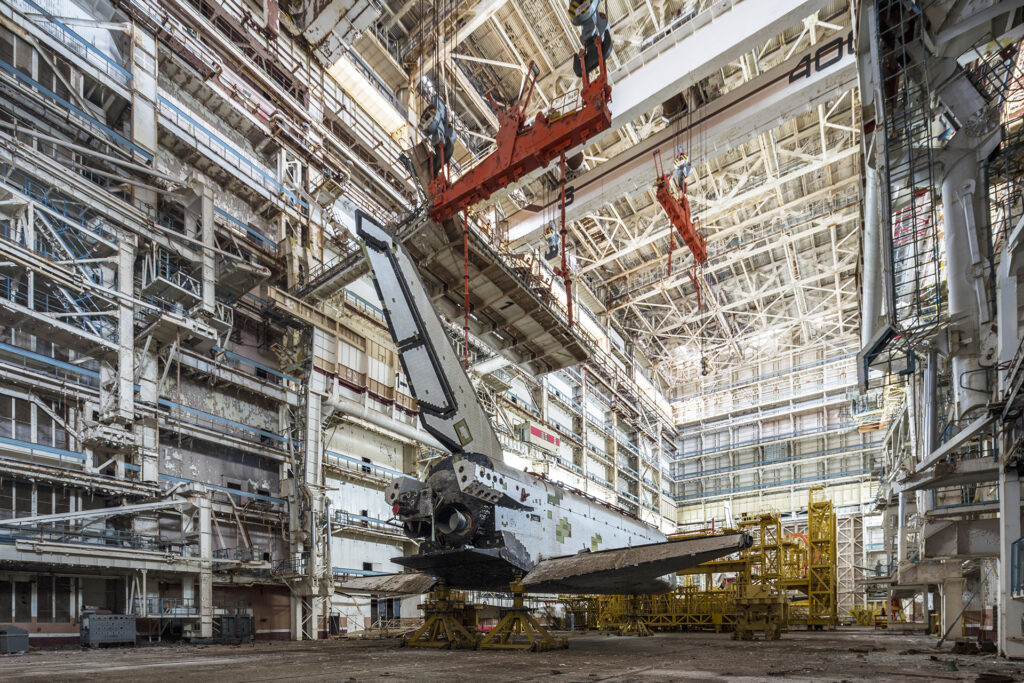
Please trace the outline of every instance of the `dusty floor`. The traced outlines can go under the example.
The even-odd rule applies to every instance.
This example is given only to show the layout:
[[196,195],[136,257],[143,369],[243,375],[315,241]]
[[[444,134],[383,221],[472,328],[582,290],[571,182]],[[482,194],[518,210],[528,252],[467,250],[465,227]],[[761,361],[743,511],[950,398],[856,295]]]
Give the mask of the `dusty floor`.
[[[737,643],[724,634],[668,633],[640,639],[588,634],[572,636],[569,650],[544,653],[415,650],[398,648],[395,640],[340,640],[313,642],[277,642],[240,646],[165,646],[128,649],[42,651],[0,657],[0,681],[166,681],[197,680],[212,683],[271,681],[292,679],[346,682],[374,680],[403,681],[529,681],[552,679],[560,683],[645,680],[664,681],[974,681],[1024,680],[1024,664],[999,661],[992,655],[953,655],[948,649],[934,650],[934,639],[917,636],[891,635],[864,629],[847,629],[836,632],[790,632],[778,641]],[[1010,678],[987,678],[984,674],[998,674]]]

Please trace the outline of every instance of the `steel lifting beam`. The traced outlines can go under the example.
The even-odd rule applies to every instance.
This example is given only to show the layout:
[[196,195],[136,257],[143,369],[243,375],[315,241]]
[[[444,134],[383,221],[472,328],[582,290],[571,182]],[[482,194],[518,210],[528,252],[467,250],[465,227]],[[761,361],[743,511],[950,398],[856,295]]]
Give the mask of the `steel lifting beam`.
[[672,224],[684,242],[693,253],[696,265],[707,262],[706,243],[704,237],[696,229],[692,220],[689,203],[685,193],[685,189],[681,187],[678,199],[671,190],[670,177],[664,170],[662,164],[660,150],[655,150],[654,154],[657,177],[655,184],[656,196]]
[[[431,217],[441,222],[483,200],[532,171],[546,166],[553,160],[611,127],[611,88],[608,82],[606,66],[599,37],[595,37],[599,74],[592,80],[584,68],[580,108],[564,115],[557,111],[537,113],[531,125],[527,125],[526,111],[536,80],[536,69],[531,69],[531,77],[513,106],[500,112],[495,151],[455,181],[449,181],[444,172],[438,173],[429,188],[432,199]],[[584,51],[580,50],[580,59],[584,60]]]

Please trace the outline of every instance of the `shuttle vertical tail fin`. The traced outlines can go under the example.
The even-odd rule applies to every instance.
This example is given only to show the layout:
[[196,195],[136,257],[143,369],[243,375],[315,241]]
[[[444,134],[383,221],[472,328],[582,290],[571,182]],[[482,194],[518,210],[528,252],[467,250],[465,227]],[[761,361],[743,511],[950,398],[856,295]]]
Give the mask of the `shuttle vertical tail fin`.
[[404,371],[419,405],[421,419],[425,429],[436,438],[453,454],[476,452],[497,460],[502,460],[501,447],[468,377],[458,358],[424,287],[417,268],[402,245],[363,211],[356,211],[356,231],[362,240],[376,290],[384,308],[384,313]]

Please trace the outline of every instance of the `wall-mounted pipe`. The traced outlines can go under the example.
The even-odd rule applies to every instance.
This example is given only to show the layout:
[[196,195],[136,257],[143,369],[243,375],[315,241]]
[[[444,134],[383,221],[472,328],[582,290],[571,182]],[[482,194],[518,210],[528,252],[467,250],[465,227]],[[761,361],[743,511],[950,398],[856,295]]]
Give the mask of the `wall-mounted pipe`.
[[381,413],[355,401],[339,396],[333,396],[325,401],[326,405],[348,416],[357,418],[406,438],[436,449],[444,450],[440,443],[432,436],[415,426],[397,420]]

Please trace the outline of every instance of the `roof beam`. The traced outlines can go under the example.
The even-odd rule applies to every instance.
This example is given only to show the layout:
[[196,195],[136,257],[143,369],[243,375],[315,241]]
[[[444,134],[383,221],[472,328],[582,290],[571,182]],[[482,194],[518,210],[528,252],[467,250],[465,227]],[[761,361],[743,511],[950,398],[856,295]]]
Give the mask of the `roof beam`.
[[611,107],[613,118],[613,130],[648,112],[673,94],[684,90],[714,73],[749,50],[751,45],[760,45],[828,5],[828,0],[776,0],[772,2],[729,0],[726,12],[718,4],[683,24],[650,47],[615,70],[611,77],[616,92]]
[[[671,125],[574,180],[574,201],[567,209],[567,220],[572,220],[617,198],[649,189],[654,179],[652,155],[659,148],[664,158],[674,157],[676,140],[686,137],[701,141],[701,153],[709,158],[736,147],[762,133],[813,108],[832,97],[857,85],[857,59],[845,50],[839,60],[816,72],[790,80],[802,60],[814,61],[814,55],[820,47],[815,46],[729,92],[693,113],[690,125],[681,128]],[[544,224],[544,217],[554,211],[556,201],[552,201],[533,210],[523,209],[509,216],[509,237],[514,248],[534,239]],[[613,82],[613,105],[617,100],[621,84]]]
[[[586,273],[666,237],[671,229],[670,224],[664,223],[657,229],[647,231],[637,239],[633,240],[617,250],[583,267],[580,272]],[[782,183],[789,182],[821,169],[829,164],[837,162],[860,153],[859,147],[852,146],[839,152],[831,153],[826,157],[800,167],[780,177],[773,179],[773,183]],[[706,226],[714,222],[713,218],[733,206],[741,204],[760,194],[773,191],[771,185],[764,185],[732,198],[727,202],[721,202],[720,206],[702,213],[702,220]],[[730,230],[710,234],[707,238],[709,242],[722,240],[735,232]],[[835,191],[840,185],[844,185],[857,181],[854,179],[823,189],[827,191]],[[805,196],[790,204],[806,203],[807,197]]]

